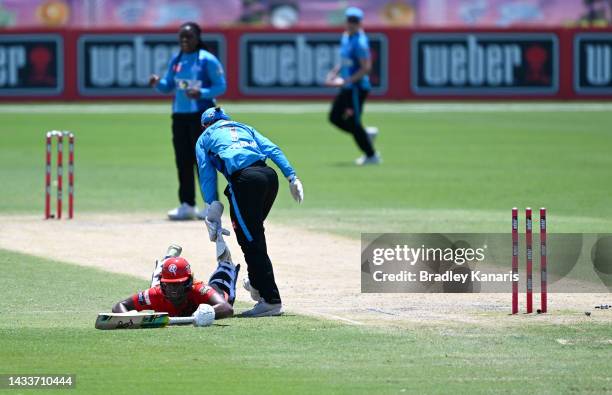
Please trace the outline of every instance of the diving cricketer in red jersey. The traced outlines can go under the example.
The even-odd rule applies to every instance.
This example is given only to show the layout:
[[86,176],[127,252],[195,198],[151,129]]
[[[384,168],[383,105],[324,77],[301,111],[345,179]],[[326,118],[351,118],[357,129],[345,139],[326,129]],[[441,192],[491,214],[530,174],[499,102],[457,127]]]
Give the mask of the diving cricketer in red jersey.
[[115,314],[132,310],[140,311],[145,310],[153,310],[157,312],[166,312],[171,316],[191,316],[203,304],[211,306],[214,310],[216,319],[229,317],[233,315],[233,303],[235,296],[235,287],[239,266],[234,266],[228,253],[223,256],[230,259],[223,260],[219,259],[217,269],[212,275],[208,285],[201,281],[195,281],[189,263],[185,258],[179,256],[181,247],[177,247],[180,251],[174,256],[168,256],[157,264],[153,277],[151,287],[117,303],[112,310]]
[[[225,298],[211,287],[200,281],[193,284],[186,292],[185,298],[181,300],[178,305],[173,304],[170,299],[165,296],[162,288],[165,284],[162,277],[162,285],[150,288],[134,295],[130,298],[134,306],[134,310],[140,311],[145,310],[152,310],[160,312],[166,312],[171,316],[191,316],[200,304],[208,304],[212,306],[227,307]],[[216,317],[219,318],[219,309],[215,308]],[[174,258],[178,260],[183,258]]]

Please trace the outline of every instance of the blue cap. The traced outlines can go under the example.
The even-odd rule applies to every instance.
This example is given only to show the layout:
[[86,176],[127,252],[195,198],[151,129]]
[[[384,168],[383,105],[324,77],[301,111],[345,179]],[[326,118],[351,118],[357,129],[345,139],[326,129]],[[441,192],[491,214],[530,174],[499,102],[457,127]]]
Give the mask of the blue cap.
[[361,20],[363,19],[364,15],[363,11],[359,8],[355,7],[348,7],[345,12],[345,16],[346,18],[353,17],[358,19]]
[[221,107],[211,107],[203,112],[201,119],[201,125],[209,125],[219,120],[230,120],[231,118],[224,111]]

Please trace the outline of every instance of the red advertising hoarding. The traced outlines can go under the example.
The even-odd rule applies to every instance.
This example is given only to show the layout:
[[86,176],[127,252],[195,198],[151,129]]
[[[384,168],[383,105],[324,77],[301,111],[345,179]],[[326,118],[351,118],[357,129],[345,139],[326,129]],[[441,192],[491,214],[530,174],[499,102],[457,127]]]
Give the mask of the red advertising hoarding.
[[[612,29],[585,30],[569,29],[418,29],[369,29],[368,33],[373,61],[371,98],[388,100],[477,99],[532,100],[612,99]],[[6,102],[21,100],[168,100],[147,86],[150,73],[164,74],[170,55],[178,49],[176,32],[172,30],[12,30],[0,32],[0,100]],[[329,29],[296,29],[280,31],[269,29],[226,29],[206,32],[202,37],[208,49],[216,55],[224,65],[229,88],[221,98],[227,100],[271,99],[323,99],[333,97],[335,89],[324,87],[325,74],[338,60],[338,48],[341,31]]]

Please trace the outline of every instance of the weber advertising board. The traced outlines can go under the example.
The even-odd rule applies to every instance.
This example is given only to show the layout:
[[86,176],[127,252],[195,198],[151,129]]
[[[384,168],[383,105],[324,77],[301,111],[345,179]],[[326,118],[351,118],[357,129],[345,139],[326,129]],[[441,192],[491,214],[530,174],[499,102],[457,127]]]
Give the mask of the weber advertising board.
[[574,38],[574,88],[577,94],[612,94],[612,33],[578,33]]
[[[173,34],[83,34],[78,41],[78,85],[79,93],[88,96],[133,96],[160,95],[148,86],[149,76],[153,73],[163,76],[166,72],[171,55],[179,51],[177,36]],[[203,35],[202,39],[208,50],[217,56],[223,65],[225,63],[225,41],[222,35]]]
[[32,34],[27,36],[14,34],[1,34],[0,39],[0,91],[2,96],[9,96],[34,95],[49,96],[60,95],[64,88],[64,60],[63,37],[58,34]]
[[[308,95],[335,94],[337,89],[324,86],[326,75],[339,61],[339,47],[340,35],[336,33],[244,33],[240,40],[240,91],[244,94],[269,95],[273,96],[286,95]],[[384,34],[368,34],[373,64],[370,79],[372,86],[372,94],[383,94],[387,88],[387,40]]]
[[557,36],[552,33],[414,33],[411,42],[411,83],[413,92],[418,95],[479,95],[554,94],[558,91],[559,81],[559,53]]

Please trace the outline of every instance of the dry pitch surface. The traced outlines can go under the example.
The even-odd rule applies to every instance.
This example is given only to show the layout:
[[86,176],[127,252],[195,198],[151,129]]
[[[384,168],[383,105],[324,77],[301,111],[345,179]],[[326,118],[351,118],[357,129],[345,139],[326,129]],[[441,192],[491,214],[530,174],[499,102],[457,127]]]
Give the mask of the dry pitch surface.
[[[267,222],[266,229],[269,252],[274,264],[275,272],[287,312],[321,317],[340,321],[353,325],[385,325],[407,327],[423,325],[459,325],[468,323],[486,326],[507,326],[528,322],[557,323],[569,323],[591,320],[612,323],[612,314],[592,310],[594,306],[603,302],[608,294],[549,294],[549,314],[509,316],[510,294],[361,294],[360,289],[360,241]],[[191,262],[197,277],[206,280],[216,265],[214,258],[214,244],[208,241],[204,225],[201,221],[170,222],[155,214],[116,215],[110,214],[83,214],[71,221],[44,221],[37,215],[0,216],[0,247],[11,250],[66,262],[149,278],[156,258],[173,242],[183,246],[184,255]],[[234,237],[229,236],[229,244],[236,262],[245,263]],[[238,291],[238,300],[249,301],[249,294],[240,287]],[[243,266],[239,284],[247,272]],[[584,311],[593,311],[590,317],[585,316]],[[118,300],[129,295],[116,295]],[[224,223],[229,224],[229,218],[225,218]],[[535,304],[540,302],[537,294]],[[522,294],[519,302],[525,301]]]

